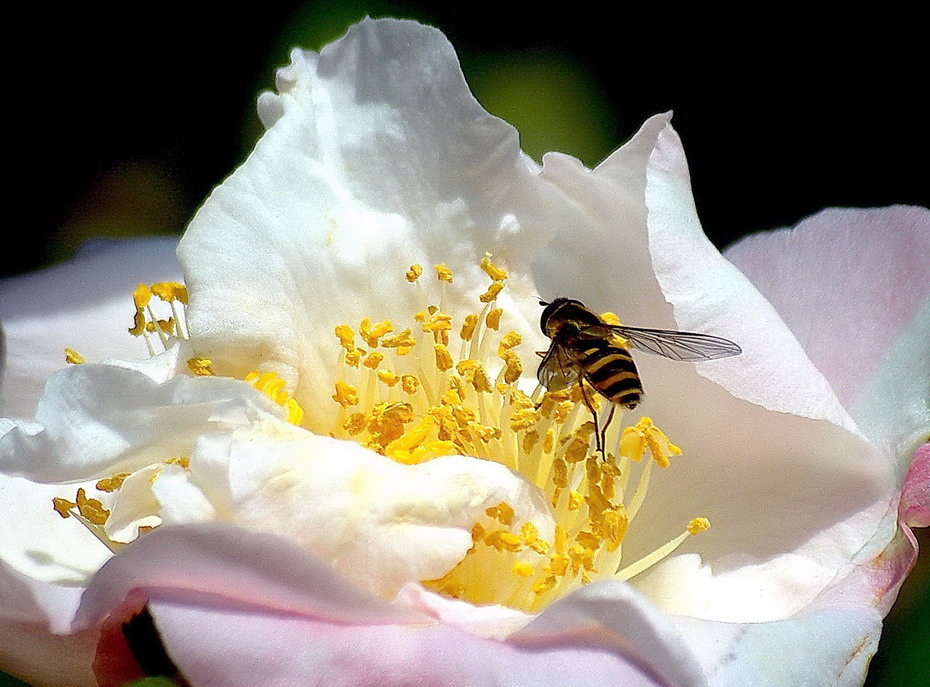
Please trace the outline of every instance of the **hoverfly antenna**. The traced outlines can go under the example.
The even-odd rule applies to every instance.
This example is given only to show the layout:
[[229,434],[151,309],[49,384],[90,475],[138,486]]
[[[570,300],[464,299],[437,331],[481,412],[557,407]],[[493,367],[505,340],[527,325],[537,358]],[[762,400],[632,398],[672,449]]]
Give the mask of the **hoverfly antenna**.
[[550,305],[550,303],[545,301],[540,298],[538,302],[539,302],[539,305],[545,307],[549,305]]

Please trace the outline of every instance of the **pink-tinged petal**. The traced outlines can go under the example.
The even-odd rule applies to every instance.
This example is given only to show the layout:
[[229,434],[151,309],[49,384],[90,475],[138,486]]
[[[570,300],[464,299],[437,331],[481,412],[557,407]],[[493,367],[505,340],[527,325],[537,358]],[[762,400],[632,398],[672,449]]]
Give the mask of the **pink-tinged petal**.
[[72,635],[65,634],[80,598],[81,588],[56,585],[39,581],[24,575],[0,560],[0,669],[27,682],[34,687],[73,685],[77,687],[97,687],[90,665],[96,642],[96,632],[91,629]]
[[84,594],[76,616],[74,629],[79,630],[104,618],[120,605],[133,589],[170,590],[176,594],[222,598],[226,603],[262,607],[273,613],[317,615],[344,624],[399,622],[416,622],[422,616],[391,605],[348,583],[327,564],[308,555],[283,539],[269,535],[253,533],[221,523],[205,523],[161,528],[143,536],[105,564],[97,573]]
[[6,417],[32,418],[46,382],[55,371],[65,367],[64,349],[69,346],[93,362],[110,358],[131,359],[148,356],[144,342],[128,334],[134,312],[131,294],[140,282],[181,281],[181,271],[175,255],[176,239],[142,239],[121,241],[95,241],[84,246],[70,262],[38,272],[5,280],[0,285],[0,319],[6,338],[6,366],[2,377],[1,412]]
[[290,687],[294,685],[325,685],[329,687],[370,687],[394,685],[427,685],[431,687],[563,687],[567,685],[645,687],[680,687],[625,658],[618,647],[601,644],[599,633],[592,631],[506,642],[482,638],[442,624],[348,626],[323,619],[211,605],[152,599],[151,611],[169,654],[181,672],[197,687],[237,687],[253,681],[267,687]]
[[902,476],[914,445],[925,436],[930,423],[930,263],[930,209],[900,206],[881,209],[828,209],[802,221],[796,227],[749,236],[728,249],[725,255],[739,267],[772,303],[862,429],[873,441],[889,449],[899,460],[898,467]]
[[915,453],[905,480],[901,496],[900,516],[901,522],[910,527],[930,527],[930,443],[924,443]]
[[[147,535],[120,553],[101,569],[83,597],[74,630],[91,627],[115,613],[121,619],[135,594],[144,593],[170,659],[191,682],[199,687],[242,684],[243,679],[269,686],[303,684],[350,685],[402,684],[457,685],[563,685],[577,682],[594,687],[620,684],[637,686],[702,684],[698,682],[671,683],[639,655],[615,633],[586,623],[538,629],[505,642],[473,634],[402,605],[385,603],[346,583],[331,567],[309,557],[282,540],[214,524],[160,529]],[[126,670],[124,662],[109,663],[120,653],[107,643],[98,659],[98,669]],[[103,684],[113,676],[100,675]]]
[[725,254],[770,301],[836,391],[841,401],[849,405],[856,397],[882,357],[898,339],[930,297],[930,209],[900,206],[882,209],[828,209],[806,219],[794,227],[750,235],[727,249]]
[[96,676],[99,687],[122,687],[147,676],[135,657],[124,633],[124,624],[132,620],[134,616],[143,611],[148,600],[147,596],[138,589],[128,595],[125,600],[104,619],[100,628],[99,637],[93,661],[93,671]]
[[[881,622],[893,603],[904,580],[916,560],[916,542],[909,529],[903,527],[877,555],[838,569],[836,577],[820,596],[801,612],[784,620],[762,623],[723,623],[672,615],[672,621],[700,661],[712,687],[782,687],[786,685],[809,685],[813,687],[858,687],[863,683],[870,659],[875,653],[881,632]],[[886,520],[894,522],[894,509],[889,509]]]
[[696,658],[668,617],[659,611],[655,606],[625,583],[611,581],[594,583],[577,591],[550,606],[534,620],[510,638],[510,642],[521,642],[540,637],[563,637],[593,635],[606,646],[613,645],[623,647],[623,653],[643,666],[652,666],[664,683],[681,687],[707,685],[705,677]]
[[[677,135],[664,115],[650,119],[633,139],[592,172],[565,156],[546,156],[542,176],[573,200],[579,219],[559,234],[534,269],[542,293],[579,297],[596,310],[615,309],[626,325],[698,331],[723,336],[743,346],[741,356],[693,365],[646,355],[635,355],[646,393],[639,409],[654,419],[684,451],[680,460],[688,469],[670,469],[649,485],[649,501],[663,504],[661,509],[643,508],[624,542],[624,555],[634,560],[675,535],[693,516],[706,516],[714,526],[695,545],[688,541],[679,552],[699,551],[707,570],[686,580],[689,592],[675,597],[686,606],[663,606],[666,611],[730,621],[761,621],[787,617],[803,608],[829,584],[839,566],[862,555],[896,488],[887,458],[865,438],[777,312],[740,271],[725,259],[703,235],[691,195],[687,164]],[[679,578],[672,562],[650,572],[652,588],[670,589]],[[654,577],[667,573],[662,585]],[[892,526],[882,533],[891,538]]]
[[747,624],[715,622],[675,615],[671,619],[701,663],[711,687],[784,687],[788,685],[799,687],[861,687],[871,658],[875,653],[881,630],[881,616],[873,607],[861,607],[857,609],[827,609],[804,614],[787,620]]

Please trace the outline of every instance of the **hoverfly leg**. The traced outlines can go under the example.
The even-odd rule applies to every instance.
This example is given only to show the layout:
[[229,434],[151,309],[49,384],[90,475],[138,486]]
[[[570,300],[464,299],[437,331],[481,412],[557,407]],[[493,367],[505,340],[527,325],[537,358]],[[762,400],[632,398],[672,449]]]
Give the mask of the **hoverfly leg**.
[[[601,454],[603,460],[606,462],[606,457],[604,435],[599,427],[598,414],[593,404],[588,395],[583,382],[581,382],[581,392],[584,404],[591,413],[595,431],[596,450]],[[606,426],[604,431],[606,433]],[[612,409],[611,416],[612,418]]]
[[[602,446],[606,446],[606,434],[611,423],[613,419],[616,408],[616,404],[611,403],[610,410],[602,431],[602,435],[601,440]],[[606,462],[606,456],[602,452],[602,456]]]

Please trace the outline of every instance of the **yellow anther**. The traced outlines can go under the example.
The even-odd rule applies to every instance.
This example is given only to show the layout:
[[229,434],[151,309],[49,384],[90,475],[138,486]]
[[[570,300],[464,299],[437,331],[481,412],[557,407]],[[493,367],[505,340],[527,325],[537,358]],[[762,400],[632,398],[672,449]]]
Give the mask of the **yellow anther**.
[[654,461],[662,468],[666,468],[670,465],[669,456],[681,454],[681,449],[670,442],[664,433],[655,426],[650,418],[644,416],[636,425],[625,428],[621,437],[620,451],[622,456],[631,460],[640,461],[645,453],[645,448],[649,449]]
[[413,264],[410,268],[405,274],[406,280],[411,283],[416,282],[423,273],[423,268],[418,264]]
[[366,351],[363,349],[358,348],[346,352],[345,357],[345,363],[351,367],[359,367],[361,359],[366,355]]
[[569,502],[568,506],[570,511],[575,511],[581,508],[581,507],[584,502],[584,496],[580,493],[576,491],[572,490],[569,494]]
[[480,262],[481,269],[494,281],[505,281],[508,277],[508,272],[504,269],[494,264],[491,260],[491,254],[487,252]]
[[488,328],[495,331],[499,329],[501,318],[503,311],[501,308],[493,308],[487,315],[486,320],[486,324]]
[[440,343],[434,344],[435,362],[437,369],[442,372],[445,372],[452,368],[453,364],[453,360],[451,354],[446,346]]
[[164,333],[171,335],[174,333],[175,322],[173,318],[169,318],[166,320],[162,319],[157,320],[157,325],[160,330]]
[[380,381],[390,387],[394,386],[400,382],[400,377],[392,371],[388,370],[378,370],[377,375]]
[[356,436],[366,429],[370,418],[363,413],[357,412],[350,415],[343,424],[343,428],[352,436]]
[[512,570],[515,575],[519,577],[532,577],[535,573],[533,566],[526,562],[520,561],[513,564]]
[[568,464],[563,460],[557,459],[553,461],[553,467],[552,478],[555,485],[563,489],[568,487]]
[[390,320],[385,320],[376,324],[372,324],[369,318],[364,318],[360,324],[360,334],[369,346],[373,348],[378,346],[378,340],[383,336],[390,332],[394,331],[393,326]]
[[151,300],[152,294],[152,290],[148,285],[140,283],[134,291],[132,297],[137,311],[142,310],[148,306]]
[[554,446],[555,438],[555,434],[551,427],[546,432],[543,445],[544,452],[548,454],[552,453]]
[[455,444],[451,441],[437,440],[430,440],[408,451],[397,451],[393,453],[385,453],[390,457],[398,462],[412,465],[428,461],[441,456],[454,455],[458,452]]
[[445,331],[450,331],[452,328],[452,317],[450,314],[437,311],[423,320],[422,329],[425,332],[429,332],[433,333]]
[[480,302],[485,303],[489,303],[496,300],[497,297],[504,287],[503,282],[493,282],[488,288],[485,293],[481,294],[479,297]]
[[[510,427],[512,431],[517,432],[529,429],[535,425],[540,419],[540,415],[535,409],[529,408],[519,408],[513,412],[510,418]],[[535,437],[538,439],[538,432]]]
[[104,525],[110,514],[110,511],[103,507],[103,503],[96,499],[87,498],[84,488],[78,488],[76,503],[79,512],[86,520],[95,525]]
[[621,436],[620,449],[621,456],[627,459],[637,462],[641,461],[644,455],[646,446],[645,437],[643,433],[638,431],[634,426],[625,427]]
[[364,360],[363,365],[371,369],[376,369],[380,365],[384,358],[384,354],[376,351],[368,355],[368,357]]
[[175,457],[169,458],[164,462],[170,465],[174,464],[179,466],[185,469],[189,469],[190,465],[190,461],[189,457],[183,456],[179,457]]
[[448,268],[445,263],[441,263],[434,266],[439,281],[451,283],[453,280],[453,275],[451,269]]
[[520,334],[514,331],[511,331],[502,338],[498,347],[498,356],[502,358],[506,358],[506,353],[512,349],[522,344],[522,338]]
[[578,463],[585,460],[588,455],[589,442],[573,436],[567,443],[564,448],[563,456],[566,462],[570,464]]
[[419,379],[413,375],[408,374],[406,375],[402,375],[401,380],[401,387],[404,392],[412,395],[419,389],[420,383]]
[[212,360],[207,358],[199,357],[188,359],[187,365],[190,372],[196,376],[212,376],[214,373],[212,369]]
[[555,575],[550,575],[545,578],[535,583],[532,588],[532,591],[535,596],[540,596],[550,591],[554,588],[558,580]]
[[74,350],[70,348],[64,348],[65,355],[65,359],[67,363],[72,364],[82,364],[86,362],[85,358]]
[[141,336],[146,329],[146,322],[144,314],[141,310],[137,310],[133,317],[134,326],[128,329],[129,333],[135,336]]
[[461,375],[467,383],[471,384],[476,391],[484,393],[489,393],[493,391],[490,380],[486,372],[479,362],[467,359],[459,362],[456,368],[457,372]]
[[539,441],[539,433],[535,430],[527,432],[522,441],[521,445],[525,454],[531,454]]
[[393,451],[408,451],[423,443],[435,428],[435,421],[428,415],[422,418],[415,426],[407,430],[399,437],[391,442],[386,448],[386,453],[390,458]]
[[335,327],[335,335],[339,338],[341,346],[347,351],[353,351],[355,347],[354,339],[355,335],[353,330],[346,323]]
[[416,340],[412,337],[410,328],[408,328],[394,336],[382,340],[381,345],[386,348],[392,348],[397,349],[398,355],[404,355],[410,351],[416,344]]
[[64,519],[71,517],[71,509],[76,508],[78,504],[63,498],[57,497],[53,497],[53,508]]
[[97,482],[95,486],[97,490],[109,493],[114,492],[121,488],[124,481],[131,473],[120,473],[111,477],[102,479]]
[[478,323],[478,316],[472,313],[467,315],[460,331],[460,337],[465,341],[469,341],[472,339]]
[[686,528],[690,535],[696,535],[701,532],[708,530],[711,526],[709,520],[703,517],[699,517],[691,520]]
[[485,444],[486,444],[495,439],[500,439],[502,434],[500,428],[485,425],[472,421],[467,423],[467,426],[470,432],[480,441]]
[[384,403],[376,404],[367,428],[374,440],[374,447],[383,449],[404,434],[404,426],[412,421],[414,417],[413,408],[409,403],[402,402]]
[[289,398],[282,404],[285,409],[288,422],[296,426],[301,426],[304,416],[304,410],[294,398]]
[[172,302],[177,301],[186,305],[188,302],[188,294],[186,285],[176,282],[159,282],[151,285],[151,290],[154,295],[166,302]]
[[349,384],[340,381],[335,384],[336,393],[332,396],[333,400],[340,404],[345,408],[352,406],[358,405],[359,401],[359,396],[357,388]]
[[515,512],[511,506],[505,502],[502,502],[496,506],[486,509],[486,514],[490,517],[505,525],[510,526],[513,522]]
[[507,551],[514,553],[521,551],[524,547],[519,537],[511,532],[503,531],[496,531],[488,534],[484,539],[485,543],[499,551]]

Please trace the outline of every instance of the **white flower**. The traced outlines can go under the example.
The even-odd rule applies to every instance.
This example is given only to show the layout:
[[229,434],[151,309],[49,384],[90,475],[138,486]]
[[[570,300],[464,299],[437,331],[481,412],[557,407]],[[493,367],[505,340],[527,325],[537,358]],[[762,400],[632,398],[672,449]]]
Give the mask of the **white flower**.
[[[656,116],[594,171],[567,156],[549,154],[540,168],[520,152],[515,130],[481,110],[466,88],[452,49],[439,32],[409,22],[365,21],[319,55],[297,51],[258,108],[268,130],[245,165],[214,192],[194,219],[178,250],[191,303],[164,335],[164,352],[148,361],[79,365],[52,377],[32,421],[4,421],[0,460],[5,498],[0,539],[0,624],[25,650],[0,642],[2,667],[42,684],[92,684],[87,652],[96,650],[96,679],[115,685],[132,671],[114,643],[121,619],[146,601],[171,659],[192,684],[237,684],[246,673],[271,686],[326,676],[332,684],[498,684],[851,685],[861,683],[886,611],[914,554],[896,514],[903,473],[930,425],[930,411],[918,380],[928,378],[929,260],[915,260],[910,290],[849,268],[830,276],[814,260],[826,252],[849,265],[856,251],[878,263],[883,245],[905,245],[882,262],[898,274],[907,259],[930,252],[930,213],[917,208],[821,214],[790,235],[777,233],[733,248],[734,267],[705,239],[695,214],[683,152],[667,116]],[[538,297],[577,297],[598,312],[614,307],[632,325],[703,332],[737,341],[744,353],[726,360],[689,364],[636,355],[647,397],[641,409],[614,419],[607,434],[608,460],[596,453],[579,393],[536,407],[533,353],[550,344],[538,328]],[[84,495],[58,505],[83,519],[86,530],[68,518],[45,541],[7,523],[57,518],[40,483],[86,482]],[[848,328],[832,329],[839,304],[819,296],[838,289],[863,296]],[[859,352],[854,383],[836,351]],[[16,416],[30,407],[29,394],[8,389]],[[63,581],[87,588],[79,602]],[[475,331],[459,330],[482,307]],[[46,631],[73,633],[71,639],[51,640]],[[637,450],[647,445],[661,472]]]

